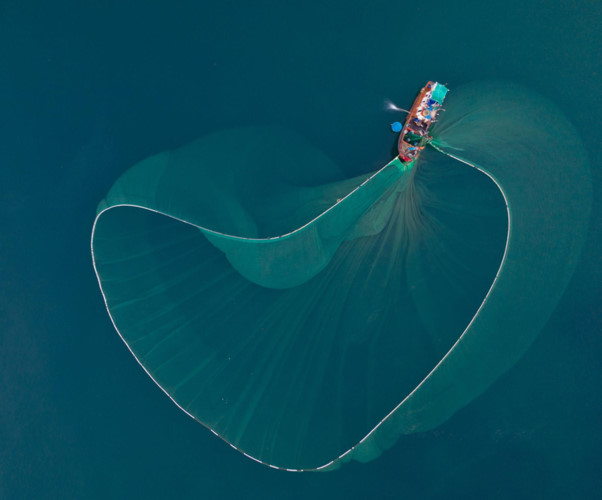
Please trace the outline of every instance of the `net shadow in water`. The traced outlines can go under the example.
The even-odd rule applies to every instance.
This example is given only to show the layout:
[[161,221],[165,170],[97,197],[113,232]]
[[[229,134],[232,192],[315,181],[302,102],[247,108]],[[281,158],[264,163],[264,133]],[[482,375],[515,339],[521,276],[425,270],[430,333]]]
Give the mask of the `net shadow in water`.
[[100,205],[92,234],[93,261],[109,313],[121,337],[144,369],[179,407],[246,455],[267,465],[296,470],[332,468],[347,460],[370,461],[405,434],[434,428],[477,396],[520,358],[550,315],[570,278],[581,248],[589,214],[589,174],[579,140],[570,125],[552,105],[517,86],[490,83],[453,90],[446,101],[446,111],[435,131],[437,149],[425,153],[416,167],[408,170],[395,160],[377,172],[349,179],[324,155],[291,132],[273,129],[241,129],[215,133],[177,150],[156,155],[132,167],[116,183]]

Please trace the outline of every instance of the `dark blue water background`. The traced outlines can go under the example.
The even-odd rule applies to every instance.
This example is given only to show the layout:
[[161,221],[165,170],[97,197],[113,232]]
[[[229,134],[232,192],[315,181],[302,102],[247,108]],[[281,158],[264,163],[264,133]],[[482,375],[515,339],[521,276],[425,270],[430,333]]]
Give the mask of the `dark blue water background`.
[[[600,453],[602,449],[600,257],[600,117],[601,6],[597,0],[574,2],[484,2],[332,1],[325,4],[227,1],[219,2],[28,2],[4,0],[0,5],[0,493],[3,499],[42,498],[260,498],[594,498],[602,488]],[[351,464],[334,473],[292,474],[268,469],[240,455],[180,411],[143,372],[114,331],[104,307],[91,264],[89,238],[96,205],[122,171],[147,155],[180,145],[209,132],[240,125],[278,124],[297,130],[352,174],[373,170],[389,159],[393,136],[387,127],[396,117],[382,110],[385,97],[407,107],[426,79],[448,82],[451,87],[489,77],[525,84],[559,105],[579,129],[591,159],[595,193],[592,231],[576,274],[552,320],[520,363],[479,398],[436,431],[404,438],[380,459],[368,464]]]

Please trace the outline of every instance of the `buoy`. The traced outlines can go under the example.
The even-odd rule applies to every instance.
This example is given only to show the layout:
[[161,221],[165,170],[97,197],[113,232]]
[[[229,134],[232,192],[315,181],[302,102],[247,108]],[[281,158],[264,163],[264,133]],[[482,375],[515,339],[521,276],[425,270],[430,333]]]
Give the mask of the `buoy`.
[[391,128],[393,132],[400,132],[402,129],[402,124],[399,122],[394,122],[391,124]]

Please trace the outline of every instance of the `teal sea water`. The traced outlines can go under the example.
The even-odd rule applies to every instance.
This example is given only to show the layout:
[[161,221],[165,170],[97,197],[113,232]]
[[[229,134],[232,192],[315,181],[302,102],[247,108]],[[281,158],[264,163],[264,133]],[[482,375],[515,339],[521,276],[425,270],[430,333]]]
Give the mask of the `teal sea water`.
[[[0,248],[1,328],[0,496],[9,498],[591,498],[599,492],[601,383],[599,227],[600,145],[596,131],[601,109],[597,83],[600,55],[600,7],[594,2],[571,6],[550,4],[426,5],[384,1],[372,6],[344,3],[316,7],[235,2],[191,8],[169,5],[3,5],[0,11],[4,79],[0,83],[0,100],[3,112],[0,217],[4,238]],[[516,183],[536,181],[542,192],[532,199],[532,213],[557,213],[560,227],[570,227],[569,213],[585,246],[580,258],[569,252],[569,262],[557,262],[557,245],[517,273],[516,301],[506,310],[521,312],[542,287],[550,292],[568,267],[577,270],[542,332],[515,366],[440,426],[414,424],[419,432],[404,435],[377,459],[365,464],[353,462],[334,472],[298,474],[272,470],[241,455],[180,411],[144,373],[116,334],[107,315],[90,262],[89,236],[96,206],[120,174],[144,158],[220,130],[240,127],[289,129],[340,166],[344,178],[366,174],[388,163],[395,138],[387,126],[398,117],[382,109],[386,97],[405,108],[427,79],[449,82],[451,114],[454,90],[478,80],[503,80],[520,84],[554,103],[574,124],[591,167],[594,194],[590,229],[580,225],[585,193],[566,170],[583,151],[568,131],[546,149],[535,125],[542,117],[516,111],[524,124],[520,158],[497,148],[495,158],[518,170]],[[416,176],[434,195],[430,208],[449,227],[457,227],[445,207],[471,202],[500,204],[495,191],[431,159]],[[347,404],[345,429],[392,403],[393,387],[364,383],[359,371],[349,371],[353,386],[365,391],[362,405]],[[452,309],[446,300],[432,303],[424,336],[470,312],[469,292]],[[452,124],[441,132],[443,150],[460,140],[466,154],[478,159],[481,144],[490,139],[479,127],[470,135]],[[325,440],[317,430],[294,440],[299,449],[314,449]],[[484,122],[492,132],[507,116],[492,109]],[[545,161],[554,182],[549,184],[536,162]],[[477,244],[479,249],[498,245],[497,235]],[[451,244],[439,258],[456,263]],[[419,305],[434,291],[418,287]],[[335,419],[325,436],[341,431]],[[523,243],[532,252],[541,237]],[[523,213],[529,212],[528,197],[521,195]],[[521,338],[520,331],[508,330],[508,340]],[[535,319],[544,302],[531,304]],[[377,355],[361,353],[368,364]]]

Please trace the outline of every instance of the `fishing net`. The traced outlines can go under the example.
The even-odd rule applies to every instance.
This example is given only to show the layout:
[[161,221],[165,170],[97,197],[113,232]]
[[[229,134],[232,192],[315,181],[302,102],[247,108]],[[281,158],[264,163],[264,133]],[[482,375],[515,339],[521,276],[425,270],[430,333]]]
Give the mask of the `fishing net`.
[[[100,204],[92,235],[92,255],[101,290],[114,326],[142,367],[180,408],[248,456],[272,466],[296,470],[335,467],[345,459],[372,460],[404,434],[435,428],[478,395],[519,359],[550,315],[572,274],[586,231],[590,196],[589,174],[579,140],[570,125],[552,105],[520,88],[497,83],[456,89],[446,100],[446,111],[435,129],[435,149],[426,150],[410,169],[397,159],[377,171],[348,180],[332,161],[293,132],[270,128],[236,129],[209,135],[184,147],[147,158],[123,174]],[[568,146],[573,154],[558,160]]]

